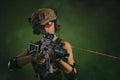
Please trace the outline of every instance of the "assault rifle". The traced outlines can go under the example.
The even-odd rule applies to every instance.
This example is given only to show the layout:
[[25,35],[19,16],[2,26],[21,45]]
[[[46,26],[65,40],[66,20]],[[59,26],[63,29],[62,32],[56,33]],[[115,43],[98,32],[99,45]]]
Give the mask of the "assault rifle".
[[[39,44],[31,43],[29,45],[29,49],[28,50],[30,54],[37,54],[35,53],[39,54],[38,53],[44,56],[46,67],[46,71],[49,73],[53,73],[53,62],[55,61],[52,61],[56,58],[62,58],[67,59],[67,58],[69,55],[66,50],[62,48],[63,44],[58,44],[61,42],[57,41],[59,42],[54,42],[51,40],[55,37],[54,36],[53,34],[45,34],[44,37],[43,41],[42,39],[41,42]],[[54,56],[51,56],[51,52],[54,52],[55,53]]]

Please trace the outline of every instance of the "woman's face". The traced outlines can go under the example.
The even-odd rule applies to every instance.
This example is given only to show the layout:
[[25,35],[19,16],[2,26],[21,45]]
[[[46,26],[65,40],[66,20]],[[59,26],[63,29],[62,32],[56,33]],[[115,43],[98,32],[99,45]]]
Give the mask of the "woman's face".
[[47,22],[49,23],[45,24],[45,32],[51,34],[55,34],[54,22]]

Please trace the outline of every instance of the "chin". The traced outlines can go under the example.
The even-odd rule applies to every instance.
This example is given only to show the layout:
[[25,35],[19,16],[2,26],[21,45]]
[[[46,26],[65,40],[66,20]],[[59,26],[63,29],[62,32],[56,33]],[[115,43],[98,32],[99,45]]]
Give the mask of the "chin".
[[56,34],[53,32],[47,32],[50,34]]

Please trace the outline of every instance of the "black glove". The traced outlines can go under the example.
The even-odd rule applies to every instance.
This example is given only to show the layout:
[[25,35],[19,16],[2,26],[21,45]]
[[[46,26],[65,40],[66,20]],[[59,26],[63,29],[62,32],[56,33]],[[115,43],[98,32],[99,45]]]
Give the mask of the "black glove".
[[17,57],[10,59],[8,63],[8,69],[11,71],[17,69],[22,67],[18,66],[17,61]]
[[54,51],[55,59],[58,61],[62,60],[60,59],[66,60],[67,60],[67,59],[69,55],[65,49],[61,48],[55,48]]

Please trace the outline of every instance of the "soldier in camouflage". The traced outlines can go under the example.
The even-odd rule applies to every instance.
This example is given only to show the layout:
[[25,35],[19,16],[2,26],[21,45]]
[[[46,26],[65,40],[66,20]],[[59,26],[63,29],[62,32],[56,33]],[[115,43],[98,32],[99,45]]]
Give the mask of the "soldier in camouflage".
[[[13,70],[21,68],[26,64],[29,63],[31,63],[35,72],[35,76],[36,80],[65,80],[66,77],[66,80],[76,80],[76,76],[77,72],[76,70],[74,58],[73,57],[72,48],[69,42],[65,41],[58,37],[56,33],[60,30],[60,27],[56,13],[53,9],[49,8],[41,8],[37,10],[36,10],[29,19],[29,21],[32,25],[33,31],[34,34],[39,35],[44,35],[43,39],[34,43],[30,43],[30,44],[26,50],[16,57],[11,59],[8,63],[8,68],[11,70]],[[63,73],[64,75],[65,78],[63,78]]]

